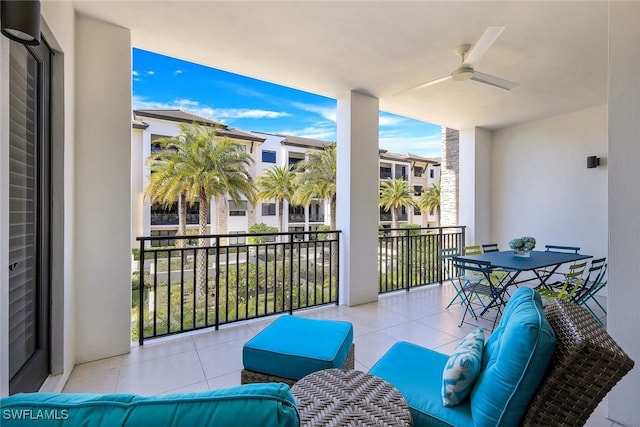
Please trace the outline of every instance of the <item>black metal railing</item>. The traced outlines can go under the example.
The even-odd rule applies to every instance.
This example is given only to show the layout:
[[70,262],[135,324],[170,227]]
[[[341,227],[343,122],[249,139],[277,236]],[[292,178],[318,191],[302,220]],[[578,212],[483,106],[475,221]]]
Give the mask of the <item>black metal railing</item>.
[[[138,237],[139,247],[138,271],[133,274],[132,337],[141,344],[147,339],[210,327],[217,328],[224,324],[321,305],[338,303],[339,239],[340,231],[298,231],[286,233],[245,234],[193,236],[175,236],[176,243],[184,242],[185,247],[176,246],[165,248],[152,247],[153,241],[167,237]],[[233,244],[246,237],[248,244]],[[188,246],[188,242],[195,240],[197,246]]]
[[408,228],[386,229],[380,230],[378,246],[379,293],[383,293],[401,290],[409,290],[415,287],[443,281],[443,267],[440,252],[441,248],[463,247],[465,239],[465,226],[458,227]]

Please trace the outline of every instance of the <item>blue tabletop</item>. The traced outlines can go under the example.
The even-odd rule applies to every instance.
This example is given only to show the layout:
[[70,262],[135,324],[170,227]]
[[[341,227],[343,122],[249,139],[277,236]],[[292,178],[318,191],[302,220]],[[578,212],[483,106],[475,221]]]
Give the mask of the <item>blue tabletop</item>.
[[454,258],[465,261],[482,261],[491,263],[492,267],[497,267],[506,269],[524,271],[531,270],[535,270],[551,266],[591,258],[593,256],[580,254],[559,252],[533,251],[530,252],[530,257],[516,257],[513,250],[507,251],[492,252],[475,255],[461,256]]

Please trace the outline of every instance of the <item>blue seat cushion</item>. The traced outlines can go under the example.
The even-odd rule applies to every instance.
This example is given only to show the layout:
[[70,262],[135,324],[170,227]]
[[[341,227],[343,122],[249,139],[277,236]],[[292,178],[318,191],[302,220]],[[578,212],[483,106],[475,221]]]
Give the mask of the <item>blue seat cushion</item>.
[[519,425],[533,396],[544,377],[555,347],[555,335],[544,314],[540,296],[530,288],[521,287],[513,295],[508,302],[499,324],[487,341],[484,348],[481,372],[471,392],[471,410],[476,427]]
[[407,342],[398,342],[392,346],[374,366],[370,369],[369,373],[377,376],[390,383],[401,392],[410,408],[414,426],[447,426],[464,427],[473,425],[470,406],[468,398],[455,407],[443,407],[441,391],[443,370],[450,356]]
[[313,372],[325,369],[336,368],[341,368],[344,364],[353,341],[353,328],[350,322],[310,319],[292,316],[282,316],[246,343],[243,347],[243,364],[246,369],[276,376],[297,380]]
[[237,425],[258,427],[269,426],[296,427],[300,422],[295,400],[288,386],[282,383],[258,383],[236,387],[201,392],[173,394],[156,396],[141,396],[129,394],[105,394],[23,393],[4,398],[0,401],[2,426],[40,426],[44,427],[59,426],[69,427],[82,426],[102,427],[123,426],[137,427],[142,426],[233,426]]

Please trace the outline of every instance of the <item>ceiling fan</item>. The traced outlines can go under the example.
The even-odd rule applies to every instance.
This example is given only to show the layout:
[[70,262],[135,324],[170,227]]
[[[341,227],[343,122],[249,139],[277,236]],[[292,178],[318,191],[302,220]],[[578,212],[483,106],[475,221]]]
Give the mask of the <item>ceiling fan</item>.
[[413,90],[417,90],[443,82],[448,80],[461,81],[470,79],[476,81],[503,89],[508,90],[515,88],[519,84],[495,76],[475,71],[474,64],[478,62],[506,27],[502,26],[488,26],[478,41],[472,47],[468,44],[459,45],[455,50],[456,54],[461,57],[461,65],[448,75],[398,92],[394,96]]

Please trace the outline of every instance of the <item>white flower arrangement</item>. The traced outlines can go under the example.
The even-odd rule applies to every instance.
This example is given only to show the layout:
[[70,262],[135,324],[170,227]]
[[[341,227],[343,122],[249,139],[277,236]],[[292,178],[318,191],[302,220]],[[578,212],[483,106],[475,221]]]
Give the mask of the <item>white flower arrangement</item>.
[[531,250],[535,248],[536,242],[535,238],[528,236],[524,236],[519,238],[515,238],[509,241],[509,247],[514,250]]

